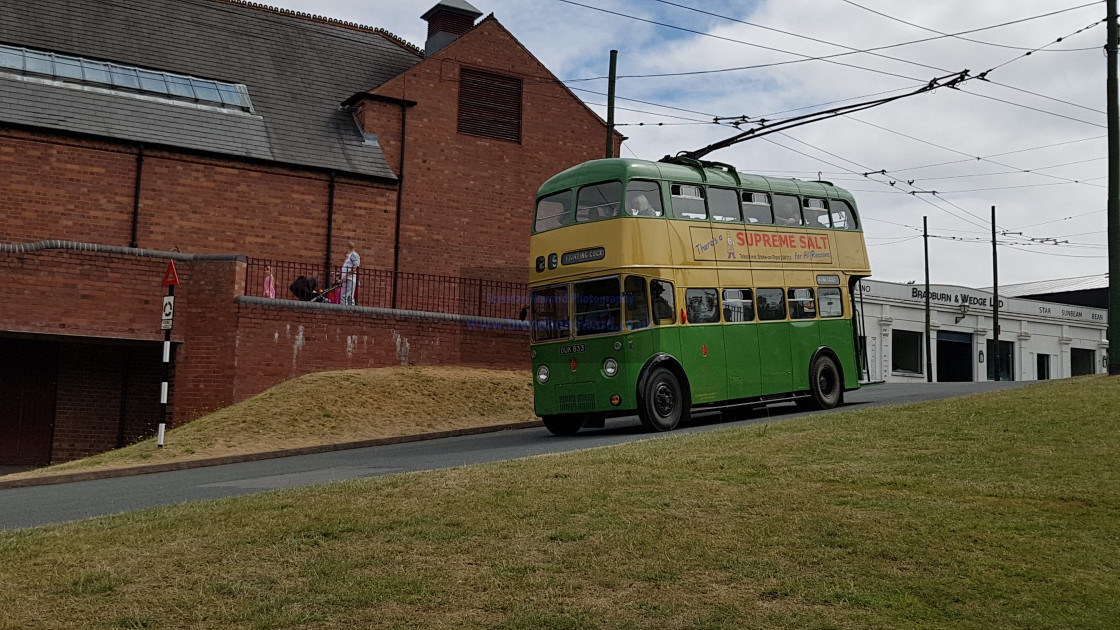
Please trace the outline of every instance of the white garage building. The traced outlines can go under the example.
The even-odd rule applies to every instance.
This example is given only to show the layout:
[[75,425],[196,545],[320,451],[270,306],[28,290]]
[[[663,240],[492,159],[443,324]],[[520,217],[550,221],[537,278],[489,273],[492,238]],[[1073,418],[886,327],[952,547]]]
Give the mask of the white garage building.
[[[933,380],[938,382],[994,380],[998,370],[999,380],[1041,380],[1107,372],[1107,310],[1025,299],[1000,298],[999,321],[1000,328],[998,353],[993,332],[992,292],[949,285],[930,285],[930,352]],[[855,297],[866,336],[870,379],[891,382],[910,382],[927,379],[924,285],[891,283],[865,279]]]

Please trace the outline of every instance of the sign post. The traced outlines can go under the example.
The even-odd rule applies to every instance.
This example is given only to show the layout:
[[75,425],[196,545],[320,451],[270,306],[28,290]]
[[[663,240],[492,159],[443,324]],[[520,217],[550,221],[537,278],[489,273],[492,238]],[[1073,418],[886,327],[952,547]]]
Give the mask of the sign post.
[[173,260],[170,260],[161,285],[168,287],[168,292],[162,302],[162,311],[161,328],[164,332],[163,356],[164,374],[161,386],[160,400],[161,408],[161,420],[158,427],[157,448],[163,448],[165,432],[170,423],[167,417],[167,409],[170,368],[170,352],[175,300],[174,293],[179,281]]

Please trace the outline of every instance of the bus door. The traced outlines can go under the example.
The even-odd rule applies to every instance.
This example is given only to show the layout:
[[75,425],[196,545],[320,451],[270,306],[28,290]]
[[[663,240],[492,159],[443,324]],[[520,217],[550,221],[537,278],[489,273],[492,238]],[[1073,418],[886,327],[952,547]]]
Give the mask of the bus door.
[[694,404],[723,400],[727,396],[726,356],[723,329],[721,325],[718,290],[714,288],[688,288],[685,292],[680,331],[680,358],[688,379]]
[[758,342],[759,362],[761,370],[762,394],[773,394],[793,392],[793,372],[792,368],[790,323],[786,321],[786,312],[785,291],[781,288],[758,288],[756,292],[756,305],[758,316]]
[[725,324],[724,329],[724,338],[727,357],[728,398],[735,399],[758,395],[761,389],[762,382],[759,352],[758,326],[755,320],[753,289],[744,288],[740,289],[724,289],[722,307]]
[[789,353],[793,372],[792,376],[793,390],[805,390],[809,388],[809,364],[815,353],[821,346],[821,333],[817,315],[815,289],[810,287],[803,288],[791,288],[787,290],[787,304],[790,321],[789,327],[790,341]]

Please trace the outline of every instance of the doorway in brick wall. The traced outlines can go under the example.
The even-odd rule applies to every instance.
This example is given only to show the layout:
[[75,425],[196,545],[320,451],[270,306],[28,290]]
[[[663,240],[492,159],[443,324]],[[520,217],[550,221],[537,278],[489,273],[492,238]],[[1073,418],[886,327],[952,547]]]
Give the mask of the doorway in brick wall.
[[42,341],[0,338],[0,465],[27,466],[41,466],[49,464],[52,456],[58,371],[58,344]]

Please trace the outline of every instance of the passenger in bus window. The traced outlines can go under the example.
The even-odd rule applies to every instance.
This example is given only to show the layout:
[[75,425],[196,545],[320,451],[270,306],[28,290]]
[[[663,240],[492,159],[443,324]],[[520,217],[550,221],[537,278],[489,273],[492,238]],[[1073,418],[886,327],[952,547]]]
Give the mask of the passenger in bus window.
[[775,222],[780,225],[801,225],[800,204],[797,198],[789,195],[774,195],[773,200],[773,207],[775,218]]
[[804,209],[805,222],[808,227],[819,228],[826,228],[830,227],[828,214],[826,208],[808,207]]
[[650,204],[649,199],[643,194],[638,194],[632,195],[630,204],[629,213],[632,216],[660,216],[661,212]]

